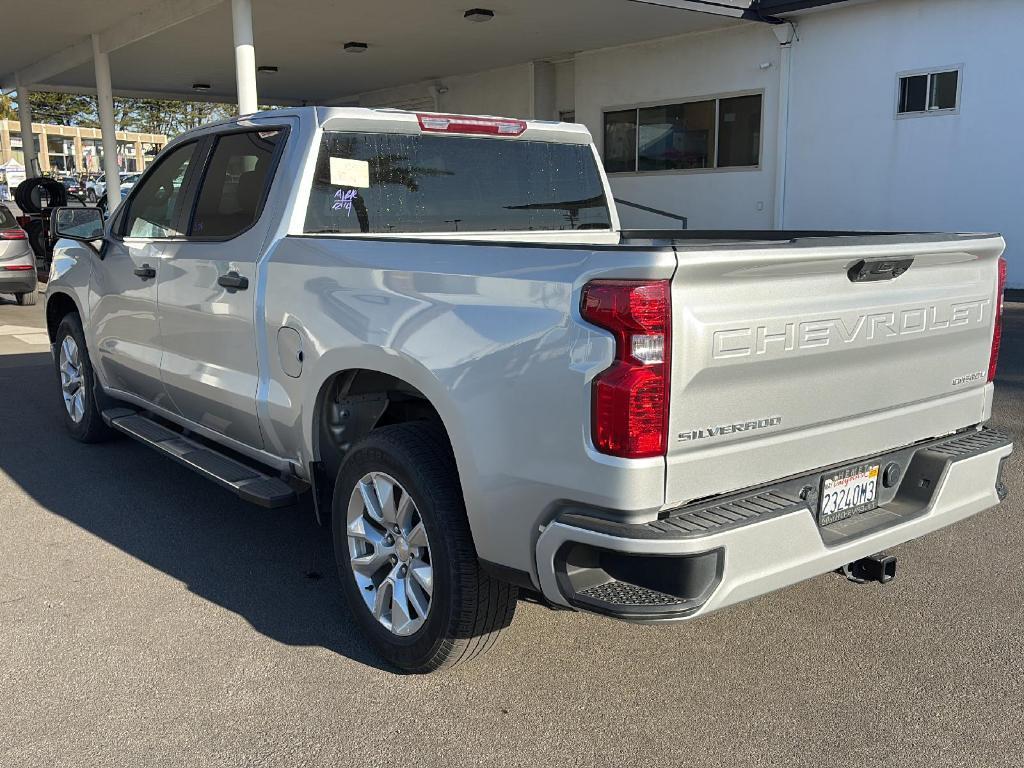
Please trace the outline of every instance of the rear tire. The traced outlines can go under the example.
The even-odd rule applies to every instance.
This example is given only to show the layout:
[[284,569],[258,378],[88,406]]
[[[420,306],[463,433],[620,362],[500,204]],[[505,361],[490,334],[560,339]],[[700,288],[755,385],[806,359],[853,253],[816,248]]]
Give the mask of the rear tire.
[[[443,429],[420,422],[381,427],[351,449],[340,468],[334,494],[332,521],[335,556],[342,588],[351,611],[371,644],[386,661],[410,673],[425,673],[453,666],[489,650],[514,617],[517,587],[496,580],[481,570],[469,527],[454,457]],[[379,525],[377,521],[403,517],[402,508],[413,510],[407,515],[426,530],[421,535],[400,533],[401,526]],[[429,564],[431,592],[425,592],[411,579],[425,563]],[[390,496],[392,513],[367,517],[371,506]],[[396,609],[396,595],[407,595],[412,611]],[[376,481],[368,478],[381,478],[385,492],[378,492]],[[358,571],[352,568],[353,555],[362,562]]]
[[112,436],[113,432],[103,421],[99,401],[103,398],[91,364],[80,319],[77,313],[68,313],[59,323],[55,337],[55,361],[58,383],[61,392],[65,427],[74,439],[84,443],[102,442]]
[[25,306],[33,306],[37,304],[37,293],[33,290],[32,292],[15,294],[18,305]]

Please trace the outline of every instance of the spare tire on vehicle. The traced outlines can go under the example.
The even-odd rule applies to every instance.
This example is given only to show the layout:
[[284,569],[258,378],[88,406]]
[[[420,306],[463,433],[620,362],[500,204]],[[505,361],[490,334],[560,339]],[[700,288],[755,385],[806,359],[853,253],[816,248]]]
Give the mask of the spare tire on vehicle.
[[29,214],[40,213],[45,208],[66,206],[67,202],[67,191],[62,183],[54,179],[46,177],[35,177],[26,180],[19,185],[14,192],[15,202],[22,211]]

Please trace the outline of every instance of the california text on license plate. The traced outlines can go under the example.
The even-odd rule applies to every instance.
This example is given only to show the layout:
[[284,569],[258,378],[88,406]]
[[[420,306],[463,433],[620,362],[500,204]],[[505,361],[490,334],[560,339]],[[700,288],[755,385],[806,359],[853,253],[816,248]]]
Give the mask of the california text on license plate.
[[865,464],[845,468],[824,477],[822,482],[818,515],[819,526],[825,526],[877,507],[877,488],[879,473],[879,464]]

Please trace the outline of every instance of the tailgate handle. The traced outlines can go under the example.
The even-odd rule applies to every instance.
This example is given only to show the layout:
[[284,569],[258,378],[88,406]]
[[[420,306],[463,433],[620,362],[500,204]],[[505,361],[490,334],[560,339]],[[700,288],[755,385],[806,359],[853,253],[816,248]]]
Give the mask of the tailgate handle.
[[914,260],[912,257],[907,259],[885,260],[860,260],[849,269],[848,276],[852,282],[870,282],[895,279],[907,271],[911,266]]

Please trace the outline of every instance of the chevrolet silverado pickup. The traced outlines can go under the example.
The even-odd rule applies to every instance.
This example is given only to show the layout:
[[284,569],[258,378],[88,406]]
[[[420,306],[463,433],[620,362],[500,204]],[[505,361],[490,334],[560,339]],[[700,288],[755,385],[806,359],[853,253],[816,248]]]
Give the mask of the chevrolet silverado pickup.
[[85,207],[58,209],[52,220],[57,243],[46,295],[46,315],[68,432],[91,443],[118,432],[133,437],[245,499],[269,507],[292,506],[303,493],[332,532],[340,584],[356,623],[385,658],[401,669],[422,672],[449,666],[488,649],[512,618],[519,590],[529,590],[550,604],[643,623],[690,619],[817,575],[842,570],[853,580],[889,580],[895,563],[885,550],[997,505],[1005,494],[1000,472],[1013,447],[1009,435],[989,427],[1005,271],[999,235],[768,231],[764,232],[623,231],[599,156],[585,127],[561,123],[367,109],[306,107],[245,116],[190,132],[171,142],[109,219]]

